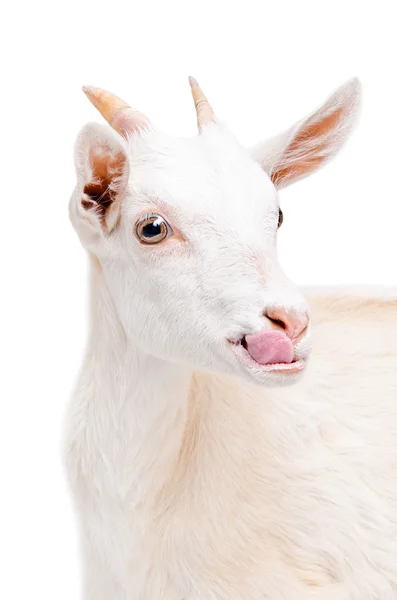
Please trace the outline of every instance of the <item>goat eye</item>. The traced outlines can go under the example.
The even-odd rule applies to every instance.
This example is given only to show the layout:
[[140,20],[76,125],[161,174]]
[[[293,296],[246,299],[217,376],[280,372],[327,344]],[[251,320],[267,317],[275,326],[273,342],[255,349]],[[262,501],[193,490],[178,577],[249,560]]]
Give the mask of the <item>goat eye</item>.
[[283,213],[280,207],[279,209],[279,213],[278,224],[278,228],[280,228],[283,222],[284,216],[283,218]]
[[172,230],[166,221],[161,216],[153,214],[146,216],[139,220],[136,226],[136,235],[139,240],[140,241],[145,244],[156,244],[163,241],[172,234]]

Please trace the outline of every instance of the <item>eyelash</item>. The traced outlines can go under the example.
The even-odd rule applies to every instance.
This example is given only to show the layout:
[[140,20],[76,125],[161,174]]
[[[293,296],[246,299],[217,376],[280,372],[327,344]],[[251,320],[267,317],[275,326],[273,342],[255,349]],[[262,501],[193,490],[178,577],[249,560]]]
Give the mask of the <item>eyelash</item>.
[[151,213],[147,213],[140,216],[137,221],[136,224],[137,225],[144,221],[149,219],[157,215],[157,213],[149,212]]

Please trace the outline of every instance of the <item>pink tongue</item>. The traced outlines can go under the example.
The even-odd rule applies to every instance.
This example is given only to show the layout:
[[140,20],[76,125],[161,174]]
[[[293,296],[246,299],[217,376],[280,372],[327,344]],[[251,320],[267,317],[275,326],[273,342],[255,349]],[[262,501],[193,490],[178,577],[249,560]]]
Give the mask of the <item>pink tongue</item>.
[[293,360],[294,350],[292,342],[284,333],[277,331],[265,331],[250,335],[245,337],[248,352],[253,359],[260,364],[291,363]]

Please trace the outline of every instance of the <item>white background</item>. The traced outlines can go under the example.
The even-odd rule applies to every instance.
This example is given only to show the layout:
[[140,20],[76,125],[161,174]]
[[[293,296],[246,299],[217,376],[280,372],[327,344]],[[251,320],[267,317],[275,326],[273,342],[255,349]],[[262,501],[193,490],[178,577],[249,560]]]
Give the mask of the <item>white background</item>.
[[3,11],[1,41],[2,70],[0,146],[2,152],[1,331],[0,476],[0,544],[1,558],[0,597],[9,600],[31,598],[69,600],[79,598],[77,535],[60,459],[61,420],[81,358],[86,335],[86,258],[68,221],[67,203],[74,184],[73,143],[78,130],[87,120],[102,120],[79,89],[86,83],[110,89],[150,115],[163,128],[178,135],[196,135],[195,115],[186,76],[192,74],[199,80],[217,113],[247,145],[276,133],[314,109],[342,82],[357,74],[365,87],[361,122],[349,144],[335,161],[317,174],[282,193],[285,221],[279,236],[281,261],[290,278],[303,283],[359,283],[396,284],[397,204],[395,185],[397,124],[395,3],[339,0],[317,1],[174,1],[134,0],[46,2],[12,2]]

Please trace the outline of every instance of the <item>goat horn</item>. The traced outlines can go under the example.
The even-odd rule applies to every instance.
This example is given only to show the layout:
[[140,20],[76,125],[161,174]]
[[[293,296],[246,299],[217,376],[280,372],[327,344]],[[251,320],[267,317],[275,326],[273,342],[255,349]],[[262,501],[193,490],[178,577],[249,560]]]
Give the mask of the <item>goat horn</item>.
[[192,94],[196,109],[197,115],[197,122],[200,132],[204,126],[211,123],[215,122],[215,116],[213,111],[206,97],[195,78],[189,76],[189,81],[191,88]]
[[100,88],[89,86],[84,86],[83,91],[94,106],[111,126],[114,129],[124,137],[127,138],[129,134],[135,131],[147,128],[149,124],[149,120],[146,116],[130,107],[126,102],[117,96]]

